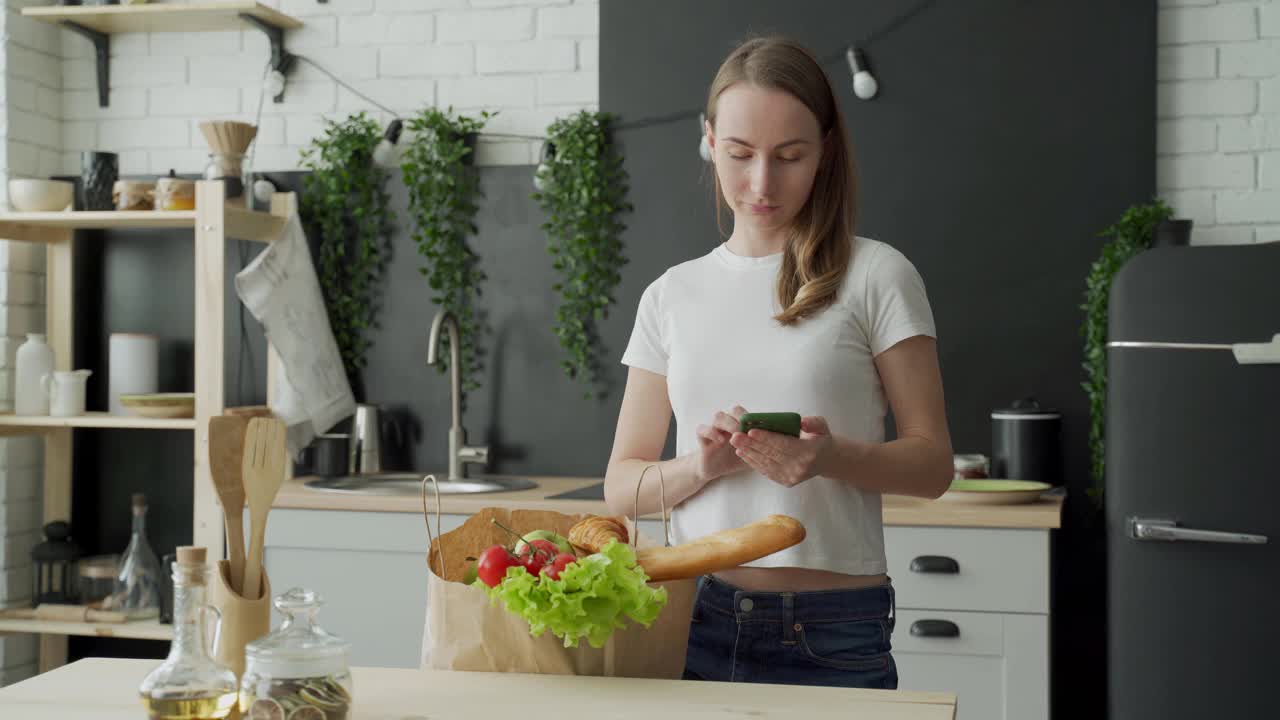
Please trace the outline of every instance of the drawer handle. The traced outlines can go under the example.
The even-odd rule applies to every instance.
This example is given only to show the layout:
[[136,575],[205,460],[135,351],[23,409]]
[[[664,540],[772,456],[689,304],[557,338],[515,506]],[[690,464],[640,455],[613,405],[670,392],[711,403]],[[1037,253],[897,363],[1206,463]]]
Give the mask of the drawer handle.
[[959,574],[959,566],[957,561],[952,558],[944,556],[925,555],[914,558],[911,562],[909,568],[911,572],[933,574]]
[[945,620],[926,620],[914,621],[910,627],[910,634],[917,637],[934,638],[957,638],[961,635],[958,626],[953,622]]

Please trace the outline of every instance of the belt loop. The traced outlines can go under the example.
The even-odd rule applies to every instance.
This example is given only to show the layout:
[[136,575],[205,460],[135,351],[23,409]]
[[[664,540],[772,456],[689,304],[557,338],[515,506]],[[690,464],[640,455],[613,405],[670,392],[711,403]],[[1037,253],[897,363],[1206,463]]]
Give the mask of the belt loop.
[[783,632],[783,639],[782,641],[784,645],[792,645],[796,643],[796,632],[797,626],[794,606],[795,594],[791,592],[781,593],[783,608],[782,620]]

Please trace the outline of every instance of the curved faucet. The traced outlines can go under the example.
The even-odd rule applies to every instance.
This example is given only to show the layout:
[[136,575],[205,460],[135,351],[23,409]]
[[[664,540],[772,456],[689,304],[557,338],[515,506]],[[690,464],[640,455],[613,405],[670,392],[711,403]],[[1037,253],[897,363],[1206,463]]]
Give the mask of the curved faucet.
[[428,340],[427,365],[437,365],[439,356],[438,350],[441,327],[447,328],[450,347],[451,405],[451,417],[452,423],[449,433],[448,481],[461,481],[466,479],[461,471],[463,463],[487,464],[489,448],[485,446],[466,446],[466,434],[461,422],[461,345],[456,318],[449,311],[441,309],[433,319]]

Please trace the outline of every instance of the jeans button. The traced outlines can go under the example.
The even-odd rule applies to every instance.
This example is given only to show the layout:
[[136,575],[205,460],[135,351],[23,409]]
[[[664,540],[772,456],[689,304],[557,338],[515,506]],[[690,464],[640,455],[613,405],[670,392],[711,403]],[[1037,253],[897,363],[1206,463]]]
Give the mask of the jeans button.
[[743,598],[740,603],[740,608],[742,612],[750,612],[754,606],[754,601],[750,598]]

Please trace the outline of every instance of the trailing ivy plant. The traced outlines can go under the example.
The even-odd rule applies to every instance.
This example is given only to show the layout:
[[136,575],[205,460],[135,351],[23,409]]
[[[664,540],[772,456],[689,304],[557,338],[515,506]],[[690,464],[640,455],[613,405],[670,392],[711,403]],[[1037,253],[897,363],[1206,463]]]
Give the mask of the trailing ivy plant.
[[600,370],[602,349],[597,325],[606,318],[620,279],[620,269],[627,261],[623,254],[621,214],[633,208],[626,200],[628,184],[620,153],[610,141],[610,114],[585,111],[557,120],[547,129],[548,157],[538,171],[540,191],[532,195],[549,217],[542,227],[547,232],[552,264],[560,279],[553,287],[563,299],[555,314],[554,331],[566,356],[560,363],[567,375],[586,384],[585,397],[602,396],[605,392]]
[[[409,211],[413,221],[412,234],[424,263],[420,269],[433,293],[432,302],[453,314],[458,323],[461,347],[463,390],[478,389],[483,355],[480,339],[487,326],[477,303],[486,276],[479,266],[479,258],[468,245],[467,238],[478,231],[474,220],[480,195],[479,177],[473,162],[475,138],[493,113],[482,112],[478,118],[455,114],[451,106],[446,112],[430,106],[408,120],[410,139],[404,152],[401,167],[409,198]],[[442,373],[448,364],[448,338],[447,334],[441,338],[446,350],[438,367]]]
[[386,188],[389,172],[372,163],[373,152],[381,137],[380,126],[362,111],[341,121],[328,121],[323,133],[302,150],[302,166],[311,172],[305,176],[301,210],[318,242],[319,279],[330,323],[348,376],[354,387],[370,346],[369,331],[376,327],[379,307],[379,284],[387,257],[394,218]]
[[1084,337],[1084,367],[1086,378],[1082,385],[1089,399],[1091,414],[1089,441],[1093,487],[1089,494],[1100,503],[1102,499],[1105,474],[1105,429],[1107,382],[1107,342],[1109,297],[1113,278],[1129,260],[1150,247],[1156,226],[1172,215],[1172,211],[1162,200],[1156,199],[1150,204],[1133,206],[1127,209],[1118,222],[1104,230],[1100,236],[1109,238],[1086,278],[1085,301],[1080,307],[1086,313],[1080,334]]

